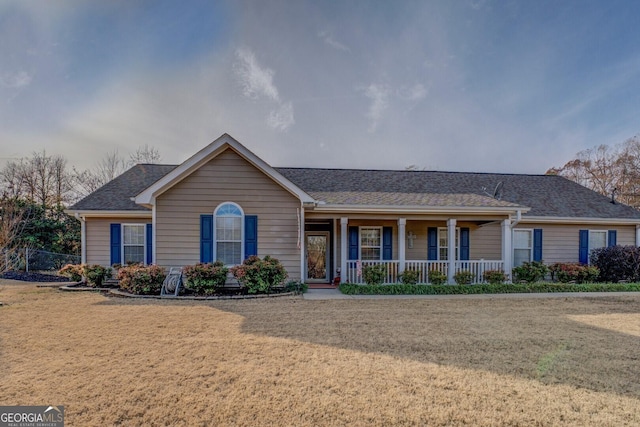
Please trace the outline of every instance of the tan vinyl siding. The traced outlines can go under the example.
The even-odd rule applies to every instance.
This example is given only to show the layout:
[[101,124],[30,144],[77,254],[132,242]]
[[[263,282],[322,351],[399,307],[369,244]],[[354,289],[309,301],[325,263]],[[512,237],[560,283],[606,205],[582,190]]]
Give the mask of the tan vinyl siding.
[[558,262],[579,262],[579,230],[583,229],[592,230],[617,230],[617,245],[635,245],[635,226],[617,226],[595,225],[577,225],[529,224],[523,222],[516,225],[515,229],[530,229],[541,228],[543,231],[543,250],[542,259],[547,264],[552,264]]
[[290,278],[300,279],[300,251],[298,247],[298,209],[300,205],[298,199],[229,148],[160,196],[156,202],[156,246],[157,264],[165,266],[182,266],[200,262],[200,214],[212,214],[218,205],[225,202],[234,202],[242,208],[245,215],[258,215],[258,255],[262,257],[268,255],[278,258],[288,271]]
[[106,267],[111,266],[110,245],[110,225],[114,223],[123,224],[146,224],[151,223],[151,219],[145,220],[144,219],[118,218],[104,218],[96,219],[88,218],[86,221],[86,260],[87,264],[98,264]]
[[502,230],[501,223],[492,223],[470,229],[470,259],[475,260],[483,259],[486,260],[502,260]]

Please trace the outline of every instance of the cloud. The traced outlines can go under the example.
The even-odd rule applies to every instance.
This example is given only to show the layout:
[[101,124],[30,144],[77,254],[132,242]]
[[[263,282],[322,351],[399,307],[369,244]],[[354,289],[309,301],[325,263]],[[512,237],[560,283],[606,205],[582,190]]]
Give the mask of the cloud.
[[32,80],[32,76],[28,73],[24,71],[22,71],[15,73],[7,74],[0,76],[0,84],[5,87],[15,89],[19,89],[28,86]]
[[267,125],[273,129],[286,132],[295,123],[292,102],[288,102],[281,105],[278,109],[271,111],[267,120]]
[[422,84],[418,83],[413,86],[409,87],[403,87],[398,90],[398,95],[401,99],[409,101],[418,101],[424,99],[426,96],[428,91]]
[[236,51],[236,56],[238,60],[234,65],[234,70],[241,86],[244,96],[254,99],[264,96],[274,101],[280,102],[278,90],[273,82],[274,71],[268,68],[262,68],[255,57],[255,54],[250,50],[245,48],[241,48]]
[[247,48],[241,48],[236,50],[236,55],[237,61],[234,65],[234,72],[242,88],[242,92],[245,97],[255,100],[257,100],[263,97],[276,104],[275,108],[271,110],[266,120],[266,124],[271,128],[285,133],[289,128],[295,124],[293,104],[290,102],[284,102],[280,97],[279,92],[273,81],[274,71],[259,64],[253,52]]
[[332,34],[326,31],[319,31],[318,35],[325,43],[334,48],[338,50],[346,52],[350,52],[350,51],[349,47],[338,41],[334,39]]
[[364,91],[365,96],[370,99],[371,102],[366,116],[371,120],[368,130],[371,133],[375,132],[378,126],[379,121],[383,118],[383,114],[388,107],[389,103],[389,96],[391,91],[387,85],[371,84]]

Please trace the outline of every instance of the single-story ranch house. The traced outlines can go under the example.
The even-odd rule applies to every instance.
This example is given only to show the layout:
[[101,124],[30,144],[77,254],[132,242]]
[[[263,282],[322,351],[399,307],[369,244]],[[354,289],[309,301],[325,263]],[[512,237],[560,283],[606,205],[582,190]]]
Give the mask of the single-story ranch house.
[[180,165],[138,164],[67,210],[82,221],[82,262],[107,266],[138,261],[172,268],[220,259],[227,265],[237,265],[250,255],[278,257],[293,280],[328,283],[339,277],[342,282],[362,283],[362,266],[379,263],[388,264],[387,282],[396,282],[398,274],[410,268],[421,272],[420,282],[427,282],[427,271],[438,268],[452,283],[455,271],[470,270],[480,282],[484,270],[501,269],[510,274],[512,267],[531,260],[587,263],[591,249],[612,245],[640,245],[640,212],[560,176],[514,174],[307,168],[275,168],[265,162],[226,133]]

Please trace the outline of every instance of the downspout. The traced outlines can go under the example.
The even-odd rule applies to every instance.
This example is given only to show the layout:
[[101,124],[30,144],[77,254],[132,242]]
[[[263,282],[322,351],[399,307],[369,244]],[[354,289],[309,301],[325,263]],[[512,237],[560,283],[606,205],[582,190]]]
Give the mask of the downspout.
[[79,215],[79,213],[76,213],[75,216],[81,223],[81,261],[82,265],[87,263],[86,258],[86,222],[85,218]]
[[521,210],[517,210],[516,213],[516,218],[511,224],[511,229],[512,229],[520,222],[522,218],[522,214]]

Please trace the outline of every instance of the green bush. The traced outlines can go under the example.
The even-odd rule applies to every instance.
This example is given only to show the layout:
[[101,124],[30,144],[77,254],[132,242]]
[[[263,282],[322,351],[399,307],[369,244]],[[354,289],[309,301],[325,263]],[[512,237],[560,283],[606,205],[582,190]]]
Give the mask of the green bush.
[[420,273],[419,271],[415,270],[405,270],[404,272],[400,274],[399,278],[400,278],[401,283],[406,284],[417,284]]
[[387,275],[387,266],[384,264],[374,264],[372,265],[368,265],[363,267],[363,277],[366,283],[374,286],[382,284],[385,280]]
[[211,295],[217,293],[226,282],[228,270],[220,260],[213,263],[198,263],[194,265],[184,266],[183,271],[185,279],[185,286],[193,291],[197,294]]
[[480,284],[451,286],[447,285],[434,285],[418,284],[414,285],[398,284],[391,284],[379,286],[371,286],[348,283],[343,283],[338,287],[342,293],[348,295],[432,295],[477,294],[518,293],[542,293],[565,292],[640,292],[640,283],[591,283],[583,284],[561,283],[537,282],[538,283],[492,284]]
[[430,270],[428,273],[428,280],[430,284],[435,285],[442,285],[446,283],[448,278],[446,274],[438,270]]
[[549,269],[543,262],[539,261],[534,261],[530,262],[526,262],[522,265],[518,267],[513,268],[512,272],[515,282],[523,282],[532,283],[543,280],[546,275],[549,271]]
[[71,281],[75,282],[79,282],[82,280],[84,272],[84,264],[66,264],[60,269],[58,273],[63,276],[68,277]]
[[580,283],[588,283],[595,282],[598,278],[600,272],[598,268],[594,266],[585,265],[578,263],[556,263],[549,267],[553,278],[563,283],[573,282]]
[[148,266],[144,266],[140,264],[134,264],[119,268],[117,276],[120,288],[133,294],[147,295],[152,294],[159,294],[161,290],[163,282],[166,276],[165,270],[161,267],[153,265]]
[[504,283],[507,279],[506,275],[503,270],[488,270],[483,273],[483,280],[490,284],[500,284]]
[[306,293],[308,290],[308,286],[306,283],[295,280],[292,280],[287,282],[284,286],[283,291],[287,292]]
[[100,265],[95,264],[93,265],[84,265],[84,275],[87,279],[88,284],[96,287],[100,287],[103,283],[107,276],[111,277],[111,268],[107,268]]
[[591,264],[599,269],[598,281],[617,282],[622,280],[632,282],[640,282],[640,247],[632,246],[614,246],[592,250],[590,256]]
[[471,272],[467,270],[463,270],[456,272],[454,275],[454,279],[457,284],[462,285],[468,285],[472,283],[474,279],[475,275]]
[[256,256],[251,256],[244,260],[243,264],[231,268],[232,273],[239,283],[246,288],[248,293],[252,294],[257,293],[269,293],[274,287],[282,284],[287,276],[287,272],[278,259],[266,255],[263,260]]

